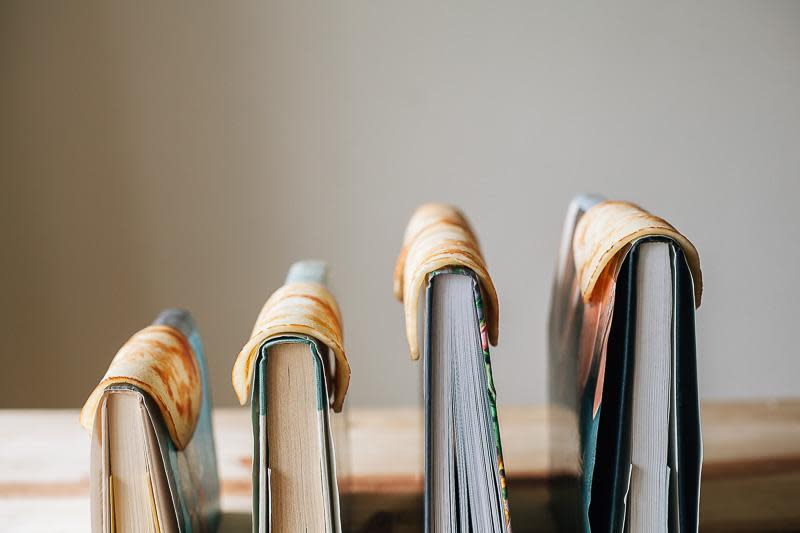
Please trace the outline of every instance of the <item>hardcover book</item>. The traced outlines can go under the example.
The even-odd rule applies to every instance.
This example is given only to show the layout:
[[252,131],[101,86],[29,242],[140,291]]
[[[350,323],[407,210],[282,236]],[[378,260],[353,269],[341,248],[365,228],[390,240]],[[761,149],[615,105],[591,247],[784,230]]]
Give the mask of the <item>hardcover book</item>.
[[250,339],[238,355],[233,370],[233,385],[240,403],[251,403],[253,438],[253,496],[252,529],[254,533],[312,531],[337,533],[342,530],[333,432],[331,427],[330,410],[341,411],[349,383],[350,369],[343,349],[341,319],[337,303],[326,287],[327,268],[323,262],[304,261],[293,264],[283,285],[268,299],[257,320]]
[[549,328],[550,370],[550,398],[555,407],[573,412],[580,441],[579,473],[570,500],[556,511],[564,529],[599,532],[697,532],[702,455],[695,345],[695,309],[700,303],[702,284],[698,253],[692,244],[670,224],[632,204],[585,196],[574,199],[568,210],[553,289]]
[[[425,423],[424,496],[425,531],[438,532],[472,531],[495,532],[510,531],[510,525],[506,482],[488,343],[496,344],[498,333],[498,302],[496,292],[472,230],[463,215],[455,208],[439,204],[426,204],[417,210],[409,223],[395,271],[395,294],[404,304],[406,331],[412,359],[423,357],[423,398]],[[417,326],[418,316],[423,322],[421,351]],[[423,301],[420,311],[418,301],[421,297]]]
[[188,312],[171,308],[161,313],[153,324],[133,335],[116,354],[106,374],[91,394],[81,412],[81,423],[91,435],[91,460],[90,495],[92,531],[96,533],[131,533],[162,532],[189,533],[215,531],[219,517],[219,487],[212,426],[211,399],[203,350],[199,335]]

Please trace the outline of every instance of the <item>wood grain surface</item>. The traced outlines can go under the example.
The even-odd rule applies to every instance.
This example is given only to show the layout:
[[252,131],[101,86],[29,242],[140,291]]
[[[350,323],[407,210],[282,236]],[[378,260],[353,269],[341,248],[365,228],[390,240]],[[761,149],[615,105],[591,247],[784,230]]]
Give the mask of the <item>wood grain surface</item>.
[[[701,515],[701,531],[800,531],[800,399],[729,403],[705,402],[702,409],[704,457]],[[84,532],[89,530],[88,487],[89,437],[78,424],[78,410],[0,410],[0,523],[4,532]],[[337,434],[337,456],[344,475],[340,482],[346,531],[421,531],[422,417],[419,408],[394,409],[350,409],[333,417]],[[561,481],[575,470],[576,441],[573,422],[567,412],[542,406],[500,407],[499,416],[508,476],[512,523],[515,531],[556,531],[550,503],[558,501]],[[219,468],[222,481],[223,532],[249,530],[251,433],[248,409],[216,409],[214,419]]]

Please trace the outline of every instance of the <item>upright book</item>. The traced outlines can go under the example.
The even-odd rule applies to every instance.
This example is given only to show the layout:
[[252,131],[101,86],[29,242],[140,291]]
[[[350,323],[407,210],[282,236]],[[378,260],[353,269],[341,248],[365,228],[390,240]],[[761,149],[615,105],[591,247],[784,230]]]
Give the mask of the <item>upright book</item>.
[[697,532],[702,455],[695,345],[695,309],[700,303],[702,284],[698,253],[693,245],[670,224],[632,204],[585,196],[574,199],[568,210],[554,284],[549,327],[550,367],[550,396],[556,410],[560,407],[573,412],[580,438],[579,472],[572,505],[559,514],[565,529],[598,532]]
[[341,411],[349,383],[350,370],[343,348],[341,317],[336,301],[326,287],[326,265],[318,261],[301,261],[290,268],[285,284],[270,296],[259,315],[249,340],[238,355],[232,371],[233,385],[241,405],[251,402],[253,437],[254,437],[252,527],[253,533],[310,531],[340,533],[341,524],[334,441],[328,410]]
[[[425,530],[432,532],[497,532],[510,531],[506,485],[488,343],[496,344],[498,333],[498,298],[474,234],[463,215],[455,208],[440,204],[422,205],[414,214],[405,232],[404,243],[395,269],[394,293],[404,304],[406,332],[412,359],[420,358],[417,322],[420,315],[423,322],[422,339],[424,366],[425,459],[424,511]],[[420,295],[423,299],[421,316],[417,308]]]
[[168,533],[213,532],[217,527],[219,490],[212,428],[210,391],[200,338],[189,312],[171,309],[161,313],[153,324],[133,335],[117,353],[104,377],[91,394],[81,412],[80,421],[91,435],[91,461],[90,494],[92,532],[97,533]]

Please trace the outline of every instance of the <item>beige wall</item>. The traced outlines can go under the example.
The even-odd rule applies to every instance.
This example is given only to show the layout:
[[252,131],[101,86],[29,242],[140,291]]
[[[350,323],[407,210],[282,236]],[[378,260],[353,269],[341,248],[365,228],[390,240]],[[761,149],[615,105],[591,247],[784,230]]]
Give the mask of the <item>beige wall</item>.
[[667,218],[694,240],[701,253],[706,293],[698,317],[701,384],[705,398],[798,395],[800,374],[796,308],[800,295],[800,228],[796,213],[800,173],[800,3],[723,3],[565,7],[560,3],[467,4],[319,2],[256,3],[56,2],[5,1],[0,6],[0,170],[2,181],[2,284],[0,406],[79,406],[121,343],[165,306],[185,306],[194,313],[206,343],[217,404],[232,405],[229,368],[266,296],[279,285],[289,261],[308,256],[328,258],[344,315],[353,375],[350,404],[416,403],[419,368],[407,359],[400,305],[391,298],[391,273],[405,222],[417,203],[434,199],[460,204],[476,226],[501,298],[501,343],[494,353],[497,388],[503,403],[538,402],[545,400],[545,324],[554,255],[565,208],[573,193],[588,191],[636,201]]

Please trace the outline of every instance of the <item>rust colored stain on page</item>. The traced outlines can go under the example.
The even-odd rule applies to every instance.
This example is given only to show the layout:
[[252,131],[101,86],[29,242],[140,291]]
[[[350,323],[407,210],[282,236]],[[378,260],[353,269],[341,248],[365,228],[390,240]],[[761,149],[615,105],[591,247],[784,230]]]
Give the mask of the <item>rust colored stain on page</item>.
[[194,407],[199,409],[199,405],[193,406],[196,395],[192,393],[197,391],[199,386],[199,374],[194,356],[190,346],[184,336],[173,330],[168,332],[176,342],[168,345],[158,340],[154,341],[153,345],[159,352],[159,357],[165,364],[156,368],[165,376],[164,382],[179,414],[183,418],[190,416]]
[[321,299],[312,295],[303,295],[303,297],[314,302],[321,307],[326,315],[334,324],[336,328],[341,329],[341,325],[338,313],[337,314],[334,310],[328,303]]
[[113,384],[127,383],[143,390],[156,402],[166,423],[170,435],[178,449],[183,449],[192,436],[199,414],[203,392],[200,381],[200,372],[191,345],[181,332],[168,326],[159,325],[148,327],[134,334],[117,353],[100,385],[92,393],[85,407],[88,411],[82,414],[82,422],[88,430],[92,426],[86,423],[96,407],[99,396],[106,387]]

